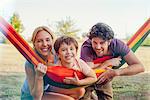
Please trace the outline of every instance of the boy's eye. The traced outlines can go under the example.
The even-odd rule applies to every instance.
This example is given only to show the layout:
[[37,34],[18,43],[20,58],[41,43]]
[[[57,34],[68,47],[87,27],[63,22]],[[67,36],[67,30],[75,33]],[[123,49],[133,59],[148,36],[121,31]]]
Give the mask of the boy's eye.
[[70,50],[75,50],[72,48],[70,48]]
[[63,51],[65,51],[65,49],[60,49]]
[[45,40],[48,42],[51,40],[49,38]]

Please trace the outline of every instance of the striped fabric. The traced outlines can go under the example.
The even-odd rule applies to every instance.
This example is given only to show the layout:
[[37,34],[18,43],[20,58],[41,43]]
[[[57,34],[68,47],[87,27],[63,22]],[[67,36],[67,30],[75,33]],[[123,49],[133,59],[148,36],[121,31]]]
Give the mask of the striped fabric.
[[[7,38],[17,49],[27,60],[35,65],[39,64],[37,63],[41,63],[45,64],[45,63],[33,50],[23,38],[13,29],[11,25],[7,22],[0,16],[0,29],[1,33],[3,33]],[[74,88],[78,86],[63,84],[62,81],[66,76],[69,77],[74,77],[74,74],[75,70],[69,69],[65,68],[67,67],[54,66],[52,67],[48,67],[47,73],[46,73],[45,77],[47,82],[52,85],[55,86],[63,88]],[[128,46],[135,52],[137,49],[149,34],[150,32],[150,17],[143,25],[133,36],[127,43]],[[113,57],[106,57],[97,59],[94,61],[93,62],[95,63],[104,62],[104,61],[109,59]],[[96,69],[95,72],[97,76],[98,76],[106,70],[98,69]],[[77,72],[77,74],[80,79],[84,78],[84,76],[81,72]],[[122,64],[121,64],[122,66],[125,62],[126,61],[122,60]],[[114,67],[117,68],[122,67],[120,66],[118,67]]]

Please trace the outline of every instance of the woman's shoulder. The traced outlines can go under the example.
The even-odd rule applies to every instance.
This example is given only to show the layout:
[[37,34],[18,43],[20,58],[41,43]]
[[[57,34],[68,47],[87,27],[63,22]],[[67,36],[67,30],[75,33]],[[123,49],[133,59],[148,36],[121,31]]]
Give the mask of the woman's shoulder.
[[31,62],[27,61],[25,62],[25,66],[26,68],[30,68],[34,69],[34,66]]

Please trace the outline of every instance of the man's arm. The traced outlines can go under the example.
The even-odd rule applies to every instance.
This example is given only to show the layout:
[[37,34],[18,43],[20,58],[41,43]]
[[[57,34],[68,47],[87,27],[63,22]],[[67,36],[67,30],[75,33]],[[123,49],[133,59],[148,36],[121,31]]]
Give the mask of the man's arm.
[[125,56],[124,57],[124,58],[128,65],[127,67],[118,69],[113,69],[107,68],[107,71],[101,74],[98,78],[98,82],[99,84],[103,84],[107,83],[107,82],[112,80],[114,77],[119,76],[127,76],[134,75],[139,73],[144,72],[144,68],[140,61],[138,59],[132,51],[131,51]]

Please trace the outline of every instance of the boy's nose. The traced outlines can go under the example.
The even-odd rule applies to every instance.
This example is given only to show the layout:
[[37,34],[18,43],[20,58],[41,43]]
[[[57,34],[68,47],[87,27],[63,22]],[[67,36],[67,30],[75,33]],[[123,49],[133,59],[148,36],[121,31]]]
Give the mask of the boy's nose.
[[68,48],[67,53],[71,53],[71,50],[69,49]]

